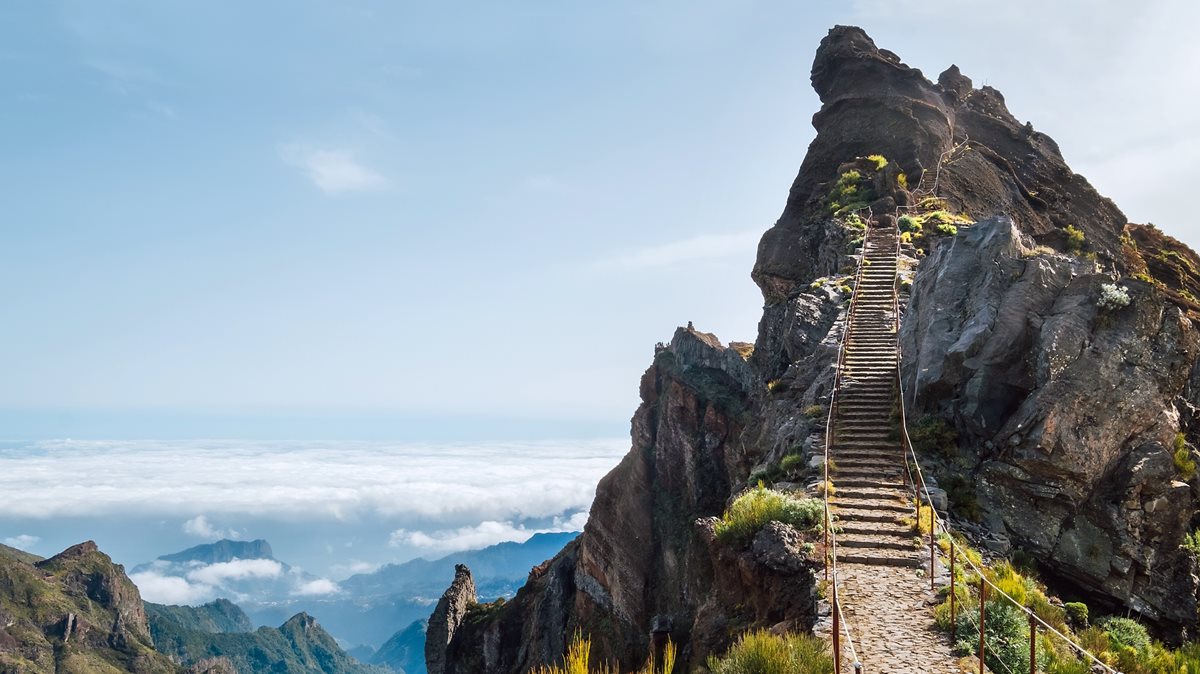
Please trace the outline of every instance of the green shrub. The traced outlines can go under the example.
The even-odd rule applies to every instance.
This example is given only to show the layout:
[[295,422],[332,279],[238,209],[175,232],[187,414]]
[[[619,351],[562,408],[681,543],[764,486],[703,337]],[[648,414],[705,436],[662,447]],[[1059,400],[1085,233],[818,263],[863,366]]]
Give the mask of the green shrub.
[[904,215],[899,217],[897,222],[900,232],[915,233],[920,233],[922,230],[922,224],[919,219],[911,215]]
[[1066,602],[1063,606],[1068,621],[1073,628],[1080,629],[1087,627],[1089,623],[1089,611],[1087,605],[1081,602]]
[[844,223],[852,229],[860,231],[867,229],[867,223],[856,213],[852,213],[844,219]]
[[806,634],[787,634],[780,637],[763,629],[744,634],[722,657],[709,657],[707,667],[714,674],[827,674],[833,671],[833,661],[826,642],[818,637]]
[[1190,551],[1200,557],[1200,531],[1193,531],[1185,535],[1181,547]]
[[817,419],[825,416],[825,407],[818,404],[815,404],[805,407],[802,413],[805,417],[812,419]]
[[1129,647],[1139,651],[1147,648],[1150,644],[1150,638],[1145,627],[1130,618],[1107,618],[1099,623],[1107,634],[1110,642],[1117,645]]
[[926,416],[919,420],[912,430],[910,437],[914,448],[920,454],[933,454],[949,458],[957,454],[957,431],[943,419],[931,416]]
[[1174,436],[1173,445],[1174,452],[1173,457],[1175,466],[1178,473],[1186,480],[1190,480],[1195,474],[1197,466],[1195,461],[1192,459],[1190,450],[1187,445],[1185,433],[1179,432]]
[[875,166],[875,170],[880,170],[888,165],[888,160],[883,156],[878,154],[874,154],[867,157],[868,160],[874,162]]
[[1195,474],[1197,466],[1195,461],[1191,457],[1190,449],[1184,448],[1175,452],[1173,456],[1174,464],[1180,476],[1189,481]]
[[789,473],[798,468],[802,468],[804,465],[804,458],[802,454],[788,454],[780,461],[780,470],[785,473]]
[[824,507],[821,501],[814,499],[800,499],[781,492],[766,488],[761,483],[757,487],[739,496],[730,506],[715,527],[716,538],[723,542],[738,545],[746,543],[768,522],[777,521],[791,525],[801,530],[812,529],[821,522]]
[[907,177],[905,173],[902,172],[897,175],[897,183],[902,189],[907,190],[908,188],[908,184]]
[[935,231],[941,236],[955,236],[958,230],[955,225],[946,223],[940,223],[936,225]]
[[1081,252],[1085,240],[1085,236],[1083,231],[1071,225],[1067,225],[1064,231],[1067,237],[1067,249],[1074,254]]
[[[1029,674],[1028,620],[1025,613],[1004,598],[988,600],[985,621],[985,665],[994,672],[1012,672],[1016,674]],[[968,656],[978,654],[979,638],[978,611],[967,611],[959,614],[957,621],[958,640],[955,645],[955,650],[959,655]]]

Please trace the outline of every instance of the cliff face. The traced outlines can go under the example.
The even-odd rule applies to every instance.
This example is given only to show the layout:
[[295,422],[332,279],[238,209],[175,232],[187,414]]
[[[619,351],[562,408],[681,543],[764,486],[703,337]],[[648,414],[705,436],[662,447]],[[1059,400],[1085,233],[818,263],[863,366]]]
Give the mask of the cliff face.
[[0,671],[27,672],[31,674],[65,671],[120,671],[150,674],[178,672],[179,668],[165,656],[153,650],[148,619],[137,589],[124,573],[121,566],[115,564],[90,541],[72,547],[49,559],[33,562],[0,555]]
[[[811,79],[824,105],[812,120],[817,131],[778,222],[762,236],[753,275],[766,301],[753,354],[746,362],[707,334],[681,329],[643,377],[630,454],[600,484],[585,534],[540,568],[510,603],[471,610],[445,651],[446,672],[515,672],[556,659],[576,628],[593,636],[596,654],[629,667],[645,659],[654,632],[664,632],[681,645],[688,672],[748,626],[804,627],[812,621],[812,595],[799,596],[813,579],[796,554],[755,554],[768,548],[788,549],[788,531],[749,550],[729,550],[711,541],[711,521],[741,489],[788,453],[810,454],[821,446],[804,408],[827,401],[846,293],[843,283],[856,224],[830,205],[840,177],[872,154],[888,158],[861,186],[874,186],[861,214],[887,226],[900,216],[938,208],[976,224],[929,237],[910,253],[919,259],[901,332],[905,394],[913,419],[941,419],[959,438],[945,456],[928,456],[930,472],[954,482],[955,519],[986,534],[999,550],[1013,544],[1032,554],[1050,575],[1102,607],[1140,612],[1169,635],[1181,636],[1197,622],[1195,561],[1180,545],[1198,512],[1196,477],[1176,466],[1175,452],[1192,459],[1200,391],[1200,338],[1193,323],[1200,257],[1151,228],[1127,224],[1124,214],[1066,165],[1054,141],[1010,115],[998,90],[973,86],[953,65],[933,83],[856,28],[837,27],[820,43]],[[1125,290],[1129,305],[1100,307],[1101,286],[1112,282]]]
[[[811,569],[787,555],[799,556],[794,538],[786,530],[746,551],[726,551],[712,540],[712,521],[697,519],[721,514],[730,496],[741,488],[760,451],[744,441],[754,404],[749,392],[757,387],[752,368],[737,351],[722,346],[713,336],[681,327],[670,344],[660,348],[640,384],[642,403],[632,421],[633,450],[599,483],[591,517],[583,534],[553,559],[531,571],[528,583],[504,606],[473,606],[457,626],[445,652],[444,670],[440,670],[440,606],[430,621],[427,657],[430,672],[525,672],[532,666],[557,660],[575,629],[591,636],[595,656],[630,669],[645,661],[656,633],[682,646],[681,659],[698,665],[706,654],[730,642],[730,625],[789,623],[804,629],[815,620]],[[452,587],[443,600],[452,605],[462,600]]]

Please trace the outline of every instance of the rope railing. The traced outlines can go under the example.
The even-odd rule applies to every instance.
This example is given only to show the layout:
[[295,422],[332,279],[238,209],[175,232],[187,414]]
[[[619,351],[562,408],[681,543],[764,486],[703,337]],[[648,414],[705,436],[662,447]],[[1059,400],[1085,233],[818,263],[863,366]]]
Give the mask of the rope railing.
[[844,629],[855,670],[860,672],[861,666],[854,644],[853,636],[841,610],[839,591],[840,581],[837,572],[837,533],[834,527],[830,504],[831,489],[830,472],[830,452],[836,430],[835,422],[838,403],[838,395],[842,382],[846,349],[846,340],[852,327],[863,270],[867,242],[865,236],[856,263],[854,287],[843,325],[826,423],[823,470],[824,480],[821,487],[824,508],[825,562],[825,580],[830,583],[832,602],[832,631],[835,674],[841,674],[841,633]]
[[[950,593],[952,630],[955,622],[955,565],[959,553],[980,579],[979,654],[979,672],[984,671],[987,594],[993,591],[1028,616],[1030,626],[1030,673],[1036,674],[1036,632],[1038,626],[1061,639],[1072,647],[1075,653],[1081,654],[1111,674],[1122,674],[1101,660],[1077,642],[1057,629],[996,585],[959,545],[947,519],[939,516],[908,433],[903,375],[901,370],[902,348],[899,339],[900,318],[899,303],[899,265],[897,264],[893,285],[893,321],[897,336],[896,361],[895,365],[899,422],[902,448],[914,496],[918,531],[921,523],[921,496],[928,505],[930,540],[930,588],[935,589],[936,538],[940,527],[948,545],[950,558]],[[899,260],[901,242],[897,236],[896,255]],[[999,660],[1007,668],[1007,664]]]

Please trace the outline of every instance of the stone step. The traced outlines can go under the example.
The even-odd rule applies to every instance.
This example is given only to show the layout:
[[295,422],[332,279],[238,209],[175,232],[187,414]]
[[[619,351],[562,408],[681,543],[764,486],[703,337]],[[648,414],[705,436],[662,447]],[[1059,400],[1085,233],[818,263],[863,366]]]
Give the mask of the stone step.
[[[896,481],[893,486],[883,487],[861,487],[848,485],[844,488],[839,488],[838,483],[834,482],[834,487],[840,503],[848,503],[848,501],[879,501],[894,500],[899,501],[905,494],[904,482]],[[839,459],[834,459],[835,464]]]
[[867,552],[856,549],[852,549],[843,554],[839,551],[838,562],[845,564],[859,564],[873,566],[894,566],[924,568],[924,560],[915,552],[909,555],[901,554],[892,555]]
[[872,475],[865,473],[858,475],[852,474],[844,475],[840,467],[831,479],[836,489],[891,489],[902,476],[898,473],[893,475]]
[[917,547],[912,540],[904,540],[887,536],[867,536],[851,534],[846,536],[839,536],[837,542],[839,547],[846,548],[863,548],[873,550],[884,550],[915,551]]
[[898,518],[894,520],[874,521],[859,520],[855,521],[836,520],[839,538],[844,535],[860,536],[865,535],[876,535],[903,539],[907,544],[912,545],[913,538],[920,535],[910,526],[905,525]]
[[897,498],[885,499],[873,499],[843,500],[840,494],[835,496],[831,503],[839,517],[850,519],[866,514],[889,514],[896,517],[915,517],[915,508],[907,503]]
[[838,523],[844,528],[848,525],[852,525],[856,523],[864,523],[868,526],[880,524],[893,524],[902,525],[906,518],[912,517],[913,513],[909,509],[903,512],[890,510],[843,510],[836,515]]

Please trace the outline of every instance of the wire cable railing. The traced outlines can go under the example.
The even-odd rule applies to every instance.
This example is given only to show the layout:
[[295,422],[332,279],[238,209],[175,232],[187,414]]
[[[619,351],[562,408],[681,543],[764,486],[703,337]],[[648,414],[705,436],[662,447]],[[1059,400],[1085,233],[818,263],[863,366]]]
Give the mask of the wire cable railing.
[[834,665],[834,674],[841,674],[841,632],[844,631],[855,671],[860,673],[861,667],[850,628],[842,613],[839,593],[840,581],[837,571],[837,532],[834,526],[830,503],[832,484],[830,477],[830,450],[835,437],[838,400],[844,369],[847,339],[853,324],[866,253],[867,237],[864,235],[862,247],[857,257],[854,286],[842,331],[831,391],[824,443],[823,481],[821,488],[824,510],[825,560],[825,578],[831,587],[833,625],[832,630]]
[[[897,337],[896,360],[895,365],[899,423],[902,448],[914,498],[918,529],[921,523],[921,510],[922,496],[928,505],[930,558],[930,590],[936,587],[935,566],[937,545],[936,539],[940,529],[948,546],[950,562],[950,620],[953,630],[956,623],[955,608],[956,594],[955,563],[960,555],[979,578],[980,596],[980,613],[978,623],[980,633],[978,659],[980,673],[984,672],[987,594],[993,592],[1027,615],[1030,626],[1030,674],[1037,674],[1036,632],[1039,627],[1063,640],[1077,653],[1084,656],[1110,674],[1121,674],[1074,640],[1057,629],[996,585],[959,545],[947,518],[939,516],[908,433],[902,363],[902,346],[899,339],[900,325],[899,292],[900,275],[897,263],[893,285],[893,319]],[[901,243],[897,231],[896,256],[899,261]],[[1007,668],[1003,660],[995,659]]]

